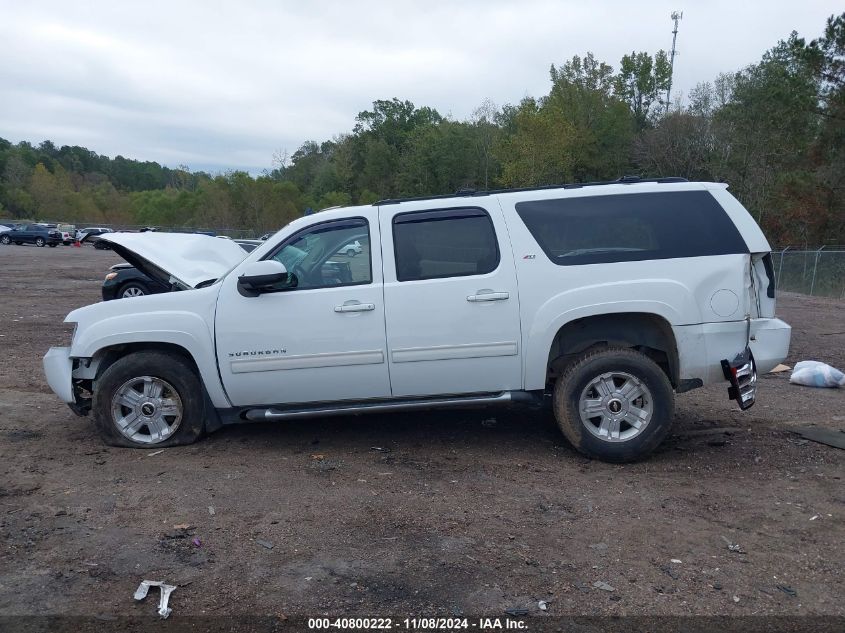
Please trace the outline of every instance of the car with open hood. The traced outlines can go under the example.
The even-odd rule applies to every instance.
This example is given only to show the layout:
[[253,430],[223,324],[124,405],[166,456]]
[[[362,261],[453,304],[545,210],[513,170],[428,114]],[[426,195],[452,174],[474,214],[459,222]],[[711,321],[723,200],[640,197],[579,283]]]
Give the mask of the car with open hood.
[[[139,268],[128,262],[112,265],[106,275],[101,288],[102,297],[104,301],[126,298],[134,298],[182,289],[168,282],[144,273],[143,268]],[[263,242],[255,240],[232,240],[244,251],[240,255],[244,257]],[[217,264],[210,263],[212,271]],[[186,243],[194,243],[189,238]],[[104,240],[104,245],[112,243]],[[155,257],[154,253],[147,256]],[[236,261],[234,256],[232,262]]]
[[[707,384],[720,384],[742,411],[756,402],[758,372],[768,372],[787,356],[791,329],[775,315],[775,282],[769,243],[754,220],[724,185],[665,178],[459,194],[454,196],[392,200],[324,211],[295,220],[247,255],[233,242],[200,235],[117,234],[104,237],[121,256],[149,276],[178,290],[127,301],[111,301],[80,308],[66,316],[76,327],[68,347],[52,348],[44,358],[45,375],[53,391],[79,415],[90,414],[106,443],[130,447],[187,445],[224,424],[456,407],[551,406],[563,435],[582,453],[614,463],[648,456],[672,430],[675,396]],[[337,253],[348,244],[360,244],[361,252],[340,261]]]

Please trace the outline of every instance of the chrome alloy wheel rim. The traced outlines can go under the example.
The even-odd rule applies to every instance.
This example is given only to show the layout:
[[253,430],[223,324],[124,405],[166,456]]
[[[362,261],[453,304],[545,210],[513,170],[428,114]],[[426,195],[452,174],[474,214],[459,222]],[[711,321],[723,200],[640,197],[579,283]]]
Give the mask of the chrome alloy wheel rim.
[[144,296],[145,293],[139,288],[135,287],[130,287],[125,289],[122,293],[122,298],[130,298],[135,297]]
[[112,418],[117,428],[122,435],[133,442],[147,444],[154,444],[167,440],[178,428],[183,418],[183,407],[181,399],[173,386],[160,378],[148,376],[140,376],[127,381],[117,389],[112,399]]
[[579,411],[582,421],[589,432],[596,437],[606,442],[622,442],[630,440],[642,433],[652,418],[654,407],[652,395],[648,387],[640,380],[627,372],[608,372],[598,376],[589,382],[582,392],[579,401]]

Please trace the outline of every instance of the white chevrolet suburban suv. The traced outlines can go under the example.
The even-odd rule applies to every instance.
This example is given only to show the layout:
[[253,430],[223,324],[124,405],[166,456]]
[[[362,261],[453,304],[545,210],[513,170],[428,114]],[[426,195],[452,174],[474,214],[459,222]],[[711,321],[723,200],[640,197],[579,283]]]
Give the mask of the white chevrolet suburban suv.
[[[791,327],[775,317],[775,286],[769,244],[754,220],[724,185],[669,178],[650,180],[627,178],[622,181],[377,202],[373,205],[331,209],[295,220],[247,255],[236,245],[202,235],[104,234],[114,250],[139,269],[180,291],[91,305],[71,312],[65,322],[77,324],[70,347],[52,348],[43,359],[49,386],[81,416],[91,412],[106,443],[132,447],[167,446],[189,443],[224,424],[391,411],[518,404],[542,406],[549,399],[562,432],[581,453],[616,463],[644,457],[671,431],[675,394],[723,380],[729,396],[744,410],[754,402],[758,372],[767,372],[787,356]],[[351,258],[341,247],[357,242],[362,250]]]

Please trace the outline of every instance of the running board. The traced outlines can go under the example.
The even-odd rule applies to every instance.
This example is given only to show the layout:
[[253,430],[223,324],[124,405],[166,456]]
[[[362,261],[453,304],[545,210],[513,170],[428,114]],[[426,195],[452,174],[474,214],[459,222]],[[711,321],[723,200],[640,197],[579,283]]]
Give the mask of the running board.
[[530,392],[520,391],[507,391],[496,394],[465,396],[458,396],[447,398],[414,399],[347,404],[327,405],[317,407],[292,409],[256,408],[246,411],[245,418],[253,421],[300,419],[372,413],[396,412],[450,408],[461,408],[481,406],[491,406],[515,404],[542,406],[542,397]]

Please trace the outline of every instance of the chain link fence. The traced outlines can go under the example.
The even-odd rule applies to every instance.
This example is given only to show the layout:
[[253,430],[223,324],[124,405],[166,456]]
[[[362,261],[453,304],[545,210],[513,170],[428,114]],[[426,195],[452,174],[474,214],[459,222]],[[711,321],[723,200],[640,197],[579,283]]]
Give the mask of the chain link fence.
[[845,299],[845,246],[825,246],[815,250],[804,250],[788,247],[772,252],[774,269],[776,274],[776,285],[779,290],[817,296],[821,296]]

